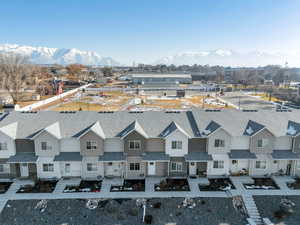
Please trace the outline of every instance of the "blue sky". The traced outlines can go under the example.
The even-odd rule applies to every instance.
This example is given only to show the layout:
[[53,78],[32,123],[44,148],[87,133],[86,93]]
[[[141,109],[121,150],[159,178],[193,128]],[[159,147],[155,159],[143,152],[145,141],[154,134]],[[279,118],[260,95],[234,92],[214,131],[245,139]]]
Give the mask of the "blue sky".
[[38,46],[73,48],[95,51],[104,56],[111,56],[122,63],[141,62],[151,62],[161,57],[180,52],[221,49],[231,49],[237,51],[249,51],[253,50],[279,52],[300,51],[300,0],[180,0],[80,0],[2,0],[0,6],[0,43],[20,44]]

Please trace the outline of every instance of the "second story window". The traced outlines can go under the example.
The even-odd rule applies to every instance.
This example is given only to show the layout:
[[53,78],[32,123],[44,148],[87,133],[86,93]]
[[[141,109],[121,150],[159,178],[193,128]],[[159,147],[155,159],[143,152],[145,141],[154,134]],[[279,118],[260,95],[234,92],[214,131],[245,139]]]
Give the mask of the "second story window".
[[7,150],[7,143],[5,142],[0,142],[0,151],[5,150]]
[[50,145],[49,146],[47,142],[41,142],[41,150],[51,150],[52,148]]
[[90,141],[92,140],[86,142],[86,149],[91,150],[96,150],[97,148],[97,142],[95,141]]
[[140,150],[141,146],[141,141],[139,140],[129,140],[128,145],[129,143],[129,150]]
[[266,139],[259,139],[257,142],[257,146],[258,148],[262,148],[266,146],[268,144],[268,140]]
[[172,149],[182,149],[182,141],[172,141],[171,146]]
[[214,147],[215,146],[217,148],[225,147],[225,140],[219,139],[215,139]]

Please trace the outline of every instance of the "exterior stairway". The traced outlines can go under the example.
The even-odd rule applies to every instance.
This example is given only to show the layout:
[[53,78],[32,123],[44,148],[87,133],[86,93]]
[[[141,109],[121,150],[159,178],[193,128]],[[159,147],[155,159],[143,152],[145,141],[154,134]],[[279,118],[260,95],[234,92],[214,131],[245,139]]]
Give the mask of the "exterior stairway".
[[[246,194],[242,194],[242,198],[244,202],[244,204],[247,210],[249,218],[257,225],[262,225],[264,224],[262,219],[258,211],[257,207],[253,198],[252,195]],[[247,221],[252,225],[249,220]]]

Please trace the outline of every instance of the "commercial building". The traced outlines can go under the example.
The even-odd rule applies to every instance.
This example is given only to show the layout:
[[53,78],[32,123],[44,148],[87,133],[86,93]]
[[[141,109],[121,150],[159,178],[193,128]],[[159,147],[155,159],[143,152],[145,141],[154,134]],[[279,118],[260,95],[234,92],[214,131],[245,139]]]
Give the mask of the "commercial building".
[[165,84],[169,86],[171,84],[188,84],[192,83],[192,78],[190,74],[146,74],[140,73],[142,74],[130,74],[129,76],[131,80],[132,83],[138,85],[136,84],[149,85],[154,85],[158,84],[161,85]]

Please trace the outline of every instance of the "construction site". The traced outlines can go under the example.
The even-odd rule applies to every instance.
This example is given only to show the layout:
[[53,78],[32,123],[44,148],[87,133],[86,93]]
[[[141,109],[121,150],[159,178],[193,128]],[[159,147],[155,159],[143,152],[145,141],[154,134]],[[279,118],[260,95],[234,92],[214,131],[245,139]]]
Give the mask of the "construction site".
[[231,107],[224,102],[210,93],[203,93],[199,92],[186,94],[184,92],[168,91],[161,93],[160,91],[148,93],[147,92],[137,93],[134,91],[82,91],[77,93],[63,102],[52,108],[52,110],[61,111],[76,111],[80,110],[87,111],[107,111],[130,110],[138,110],[142,111],[153,110],[184,110],[194,108],[201,108],[216,109],[227,108]]

